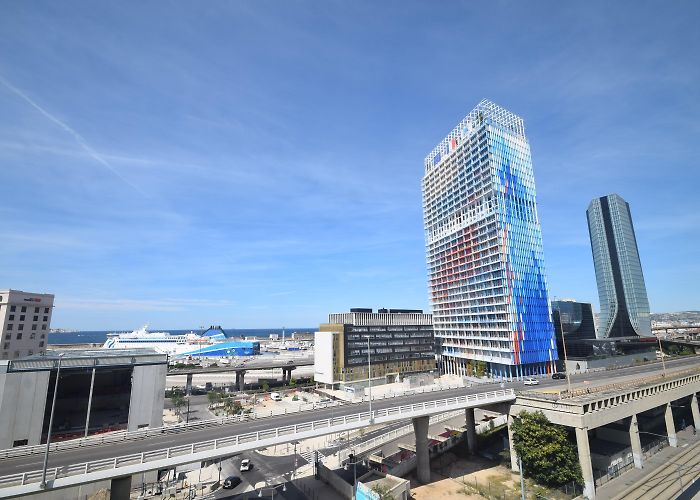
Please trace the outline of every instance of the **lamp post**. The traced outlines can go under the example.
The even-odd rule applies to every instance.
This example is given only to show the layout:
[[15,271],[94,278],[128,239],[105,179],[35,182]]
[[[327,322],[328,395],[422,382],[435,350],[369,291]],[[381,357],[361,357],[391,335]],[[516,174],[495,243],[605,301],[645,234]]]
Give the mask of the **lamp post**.
[[[355,500],[356,498],[357,480],[357,476],[356,465],[360,462],[356,460],[355,454],[355,450],[351,448],[351,453],[350,453],[346,462],[344,466],[344,470],[347,470],[348,465],[353,465],[353,494],[352,499]],[[364,465],[364,460],[362,462]]]
[[370,335],[366,336],[367,340],[367,349],[368,371],[368,382],[369,404],[369,423],[373,424],[372,402],[372,398],[371,389],[372,389],[371,380],[372,375],[371,370],[371,364],[370,341]]
[[662,347],[660,336],[657,334],[656,336],[659,346],[662,364],[663,374],[664,378],[666,376],[666,372],[665,361],[664,357],[665,357]]
[[292,443],[294,446],[294,470],[292,471],[291,480],[293,482],[295,477],[297,466],[297,444],[299,444],[299,441],[293,441]]
[[46,478],[50,444],[52,427],[56,402],[58,386],[60,377],[61,361],[65,353],[59,353],[58,358],[56,379],[55,383],[49,422],[43,467],[40,488],[45,490],[46,486]]
[[190,396],[188,395],[186,396],[187,400],[187,409],[186,422],[186,426],[189,422],[190,412]]

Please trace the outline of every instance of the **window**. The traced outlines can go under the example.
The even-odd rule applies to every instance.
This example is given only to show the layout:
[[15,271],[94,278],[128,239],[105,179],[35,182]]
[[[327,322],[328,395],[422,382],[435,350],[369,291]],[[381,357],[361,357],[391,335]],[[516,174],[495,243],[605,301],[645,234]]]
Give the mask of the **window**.
[[15,319],[14,316],[15,315],[9,315],[8,319],[9,321],[13,321]]
[[23,324],[19,324],[18,326],[18,330],[22,331],[23,329],[24,324],[23,326]]
[[33,312],[38,313],[39,313],[40,309],[39,307],[35,307],[35,311]]
[[47,322],[48,320],[48,316],[43,316],[43,322]]
[[22,440],[17,440],[13,441],[13,447],[22,446],[29,444],[27,439],[20,439]]
[[22,335],[24,335],[20,332],[21,333],[17,333],[16,339],[18,340],[22,339]]
[[42,333],[40,337],[41,339],[45,339],[45,334]]
[[4,351],[5,350],[9,349],[10,344],[9,343],[5,343],[3,347]]
[[37,326],[36,324],[32,324],[31,329],[32,331],[36,331],[37,330]]
[[39,347],[43,347],[44,345],[44,341],[40,341],[39,343]]
[[12,312],[15,312],[16,310],[16,306],[14,305],[13,304],[10,308],[11,313]]
[[44,313],[47,314],[49,313],[49,309],[47,306],[44,310]]
[[24,321],[25,319],[25,315],[20,315],[20,321]]
[[7,335],[6,333],[5,340],[11,340],[11,334],[8,333]]
[[47,329],[47,325],[45,324],[42,325],[42,330],[46,330]]
[[38,321],[38,316],[34,315],[36,316],[33,316],[33,321],[36,322]]
[[32,332],[30,335],[30,339],[34,339],[36,334]]
[[21,312],[25,312],[27,311],[27,307],[26,306],[22,306],[21,308]]
[[7,328],[8,331],[13,330],[13,324],[9,324],[8,323]]

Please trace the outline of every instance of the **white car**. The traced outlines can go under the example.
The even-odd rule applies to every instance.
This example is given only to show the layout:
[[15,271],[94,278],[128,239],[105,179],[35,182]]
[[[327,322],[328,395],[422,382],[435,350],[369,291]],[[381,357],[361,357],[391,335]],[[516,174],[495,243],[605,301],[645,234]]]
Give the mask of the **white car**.
[[540,382],[536,379],[532,378],[526,378],[524,381],[524,385],[538,385],[539,383]]
[[252,465],[249,459],[243,459],[242,461],[241,459],[240,470],[242,472],[243,472],[251,470]]

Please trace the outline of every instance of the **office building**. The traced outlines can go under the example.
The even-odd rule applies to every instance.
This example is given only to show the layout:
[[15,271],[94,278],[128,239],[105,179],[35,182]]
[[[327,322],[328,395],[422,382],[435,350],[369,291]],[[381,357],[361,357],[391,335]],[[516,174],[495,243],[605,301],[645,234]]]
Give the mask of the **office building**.
[[132,431],[147,427],[161,427],[167,367],[167,356],[148,349],[128,350],[83,350],[53,351],[16,360],[0,360],[0,450],[23,445],[38,445],[46,442],[60,354],[61,364],[51,437],[52,442],[120,430]]
[[596,335],[592,309],[592,305],[588,303],[583,303],[572,300],[556,300],[551,302],[552,320],[554,326],[558,350],[560,359],[564,357],[564,335],[566,342],[567,357],[588,356],[592,354],[592,348],[590,343],[580,342],[582,340],[596,340]]
[[46,294],[32,293],[9,289],[0,289],[0,337],[2,341],[0,352],[0,359],[15,359],[45,352],[47,344],[54,299],[54,295]]
[[432,316],[419,310],[391,309],[380,309],[374,313],[372,309],[354,308],[348,313],[329,314],[329,323],[320,324],[319,331],[315,333],[314,380],[332,388],[366,385],[369,378],[368,355],[368,337],[372,380],[384,382],[397,382],[406,374],[434,371],[436,367],[435,362]]
[[448,374],[468,375],[480,364],[491,376],[512,378],[552,372],[557,355],[549,303],[540,223],[537,212],[535,186],[530,150],[522,118],[485,99],[461,121],[433,150],[425,159],[425,172],[422,183],[424,223],[430,296],[435,334],[441,342],[441,369]]
[[639,336],[652,337],[649,305],[629,204],[616,193],[591,200],[587,212],[587,216],[595,271],[600,303],[600,311],[598,336],[603,338]]

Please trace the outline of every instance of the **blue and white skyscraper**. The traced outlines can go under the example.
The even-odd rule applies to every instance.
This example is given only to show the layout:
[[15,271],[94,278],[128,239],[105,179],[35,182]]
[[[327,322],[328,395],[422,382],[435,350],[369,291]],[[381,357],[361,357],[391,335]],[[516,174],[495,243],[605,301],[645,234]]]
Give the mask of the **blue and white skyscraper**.
[[600,304],[600,314],[598,326],[598,336],[605,338],[611,337],[652,336],[649,304],[629,205],[622,197],[615,193],[591,200],[587,212],[587,216]]
[[476,361],[486,362],[488,372],[493,376],[510,378],[552,372],[557,353],[548,297],[540,222],[537,215],[535,186],[529,145],[521,118],[488,100],[482,100],[436,147],[425,159],[425,173],[422,181],[424,222],[430,295],[433,311],[434,333],[440,343],[442,370],[447,373],[465,375],[473,369]]

